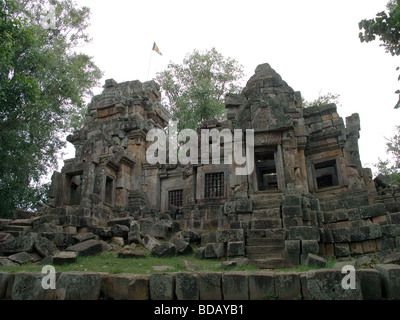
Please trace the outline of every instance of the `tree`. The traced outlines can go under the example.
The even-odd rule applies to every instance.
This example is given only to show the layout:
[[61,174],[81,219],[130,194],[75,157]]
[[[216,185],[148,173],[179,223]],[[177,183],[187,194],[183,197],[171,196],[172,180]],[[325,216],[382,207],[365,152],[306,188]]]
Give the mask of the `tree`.
[[[388,12],[383,11],[378,13],[374,19],[365,19],[359,22],[359,27],[362,32],[360,32],[359,37],[361,42],[369,42],[374,41],[378,37],[386,51],[393,56],[400,56],[400,0],[390,0],[386,7]],[[399,100],[395,107],[396,109],[400,108],[400,95]],[[394,93],[400,94],[400,90],[398,90]],[[400,75],[397,79],[400,80]],[[397,70],[399,70],[398,66]]]
[[205,52],[201,52],[196,50],[186,56],[182,64],[178,64],[170,62],[164,71],[157,73],[156,80],[160,85],[165,95],[167,106],[172,115],[172,119],[179,122],[178,129],[195,129],[202,120],[221,119],[225,116],[224,99],[226,94],[231,93],[237,93],[239,89],[238,83],[243,77],[243,68],[236,60],[229,58],[225,58],[213,48]]
[[303,107],[305,108],[317,106],[322,106],[327,105],[332,103],[337,105],[341,104],[339,102],[340,95],[335,93],[333,94],[329,92],[326,94],[322,95],[320,91],[318,98],[312,101],[305,101],[307,100],[303,99]]
[[41,182],[41,177],[56,167],[57,153],[66,144],[61,137],[80,123],[85,96],[91,94],[90,89],[96,85],[101,76],[100,70],[87,55],[75,52],[76,47],[89,41],[88,36],[85,32],[89,15],[89,8],[79,8],[70,0],[53,1],[43,0],[0,0],[0,200],[0,217],[10,217],[15,208],[29,208],[42,196],[45,189]]
[[378,169],[378,174],[380,173],[384,175],[390,176],[392,179],[392,183],[396,184],[400,184],[400,126],[396,126],[396,131],[395,135],[391,138],[387,139],[386,148],[386,152],[391,155],[391,160],[387,159],[383,160],[379,158],[379,162],[374,166]]

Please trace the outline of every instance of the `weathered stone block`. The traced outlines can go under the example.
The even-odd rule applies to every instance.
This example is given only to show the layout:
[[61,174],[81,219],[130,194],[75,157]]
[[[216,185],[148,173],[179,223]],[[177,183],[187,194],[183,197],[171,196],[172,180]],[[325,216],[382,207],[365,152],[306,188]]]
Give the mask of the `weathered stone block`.
[[62,272],[57,281],[57,292],[62,292],[63,300],[98,300],[100,295],[101,283],[101,277],[99,273],[79,272]]
[[7,273],[4,273],[0,272],[0,300],[3,300],[5,297],[7,289],[8,284],[12,276],[13,277],[15,276]]
[[199,288],[198,279],[196,274],[188,273],[177,273],[176,276],[176,287],[175,291],[177,299],[180,300],[199,300]]
[[56,253],[53,257],[53,264],[56,265],[61,265],[67,263],[74,263],[76,260],[78,255],[77,252],[73,251],[63,251],[65,252],[60,252]]
[[83,232],[85,233],[80,233],[75,235],[74,234],[72,238],[73,238],[75,244],[78,243],[80,243],[88,240],[95,239],[96,237],[96,235],[91,232]]
[[158,246],[156,246],[156,247],[152,249],[152,255],[159,257],[172,257],[177,255],[178,253],[176,246],[171,243],[165,243]]
[[317,255],[310,253],[309,252],[305,263],[306,266],[313,267],[321,268],[325,267],[326,263],[326,260],[323,258]]
[[212,272],[200,273],[198,275],[199,294],[200,300],[222,300],[223,296],[222,295],[222,273]]
[[121,274],[122,275],[108,275],[102,279],[102,293],[106,299],[121,300],[149,300],[149,279],[150,275]]
[[244,256],[245,254],[245,249],[244,242],[242,241],[239,241],[235,242],[228,242],[227,249],[227,257],[231,257]]
[[336,243],[334,244],[334,248],[335,256],[338,257],[346,257],[350,255],[350,249],[348,244],[346,243]]
[[11,255],[7,258],[12,261],[21,265],[26,263],[33,262],[35,261],[35,257],[33,255],[26,252],[21,252],[13,255]]
[[300,206],[286,206],[282,208],[282,215],[284,218],[287,217],[302,217],[303,215],[302,207]]
[[289,227],[289,239],[292,240],[315,240],[319,241],[320,239],[319,229],[317,227],[299,226]]
[[362,255],[364,253],[362,245],[362,242],[351,242],[353,243],[349,243],[350,251],[351,255]]
[[327,269],[322,270],[312,270],[303,275],[302,276],[302,286],[304,298],[308,300],[362,300],[362,295],[361,286],[359,281],[356,281],[356,289],[354,290],[350,289],[346,291],[342,286],[342,281],[347,274],[342,274],[341,270]]
[[267,300],[275,298],[275,292],[274,273],[270,272],[258,272],[256,273],[250,273],[248,277],[249,287],[249,300]]
[[176,237],[173,237],[170,242],[174,245],[175,245],[179,253],[183,255],[186,254],[192,253],[193,251],[193,249],[191,245],[187,242]]
[[342,243],[347,243],[351,241],[351,235],[350,228],[337,228],[339,229],[334,229],[332,230],[334,239],[335,242]]
[[390,224],[386,225],[382,225],[381,228],[382,235],[390,236],[391,237],[395,237],[400,236],[400,226],[395,224]]
[[282,207],[293,206],[302,206],[302,198],[300,195],[294,194],[292,195],[284,195],[282,198]]
[[285,257],[287,267],[296,266],[300,264],[301,240],[286,240],[285,243]]
[[150,300],[175,300],[175,274],[151,274],[150,277],[149,282]]
[[379,203],[377,204],[376,204],[368,206],[360,207],[360,212],[361,218],[372,218],[377,216],[386,215],[387,213],[387,211],[384,205],[385,204]]
[[307,255],[310,253],[313,254],[318,254],[319,248],[319,246],[318,241],[314,240],[302,240],[301,243],[301,248],[302,246],[301,253]]
[[40,273],[28,273],[23,272],[15,274],[14,281],[12,289],[12,300],[47,300],[50,290],[44,290],[41,284],[44,274]]
[[360,282],[363,300],[382,300],[382,287],[380,274],[378,270],[370,269],[363,269],[361,270],[356,270],[356,282]]
[[12,254],[22,252],[33,252],[33,251],[35,240],[34,236],[30,235],[25,235],[27,236],[21,236],[11,240],[4,242],[3,246],[3,250],[4,254]]
[[206,259],[213,258],[220,258],[225,256],[226,255],[224,243],[208,243],[205,248],[204,255],[204,256]]
[[111,228],[112,235],[115,237],[123,237],[121,238],[126,239],[128,238],[129,228],[128,226],[119,224],[114,224]]
[[0,257],[0,266],[10,267],[14,267],[19,265],[18,264],[14,262],[9,259],[4,257]]
[[239,241],[244,241],[244,230],[230,229],[228,230],[218,230],[216,233],[216,238],[217,242],[221,243],[225,243]]
[[222,276],[222,287],[224,300],[249,300],[248,273],[242,272],[231,272],[229,273],[224,273]]
[[394,300],[400,300],[400,266],[393,264],[379,264],[373,267],[379,271],[381,279],[383,292],[383,297],[387,299]]
[[161,244],[158,240],[153,237],[149,235],[147,235],[143,237],[142,242],[145,247],[149,250],[153,250],[156,247],[161,245]]
[[324,212],[324,222],[327,223],[332,223],[340,221],[346,221],[349,219],[348,215],[348,211],[343,209],[342,209],[331,212]]
[[58,250],[56,246],[50,241],[46,238],[42,237],[38,237],[35,242],[34,246],[36,251],[40,256],[44,258],[44,257],[53,256]]
[[102,252],[102,247],[101,243],[97,240],[89,240],[84,242],[71,246],[66,249],[66,251],[73,251],[77,252],[78,256],[90,256],[95,255]]
[[236,213],[248,213],[253,211],[253,204],[252,200],[246,199],[238,199],[236,202]]
[[128,237],[127,239],[129,244],[135,243],[137,244],[141,243],[141,238],[140,231],[136,230],[135,231],[131,231],[128,233]]
[[284,272],[280,273],[276,273],[274,276],[275,293],[279,300],[300,300],[302,299],[300,279],[299,274],[294,272]]
[[108,221],[107,222],[107,226],[112,227],[115,225],[123,225],[129,228],[131,224],[132,218],[128,217],[126,218],[120,218],[112,219]]
[[377,245],[375,240],[364,240],[366,241],[362,241],[363,250],[365,254],[372,253],[378,252],[377,251]]

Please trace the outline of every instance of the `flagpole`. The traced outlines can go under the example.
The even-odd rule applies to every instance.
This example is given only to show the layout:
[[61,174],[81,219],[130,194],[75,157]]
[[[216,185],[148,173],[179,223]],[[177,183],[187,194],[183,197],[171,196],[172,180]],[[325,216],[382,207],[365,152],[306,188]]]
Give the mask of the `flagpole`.
[[149,81],[149,75],[151,63],[153,53],[153,49],[150,54],[149,65],[148,66],[147,81]]

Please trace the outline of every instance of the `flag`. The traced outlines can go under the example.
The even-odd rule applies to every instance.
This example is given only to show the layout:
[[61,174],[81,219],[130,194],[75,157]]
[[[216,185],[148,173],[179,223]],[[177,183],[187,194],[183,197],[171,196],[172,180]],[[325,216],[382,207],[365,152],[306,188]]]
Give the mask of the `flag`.
[[156,52],[162,56],[162,54],[155,42],[154,41],[153,48],[152,50]]

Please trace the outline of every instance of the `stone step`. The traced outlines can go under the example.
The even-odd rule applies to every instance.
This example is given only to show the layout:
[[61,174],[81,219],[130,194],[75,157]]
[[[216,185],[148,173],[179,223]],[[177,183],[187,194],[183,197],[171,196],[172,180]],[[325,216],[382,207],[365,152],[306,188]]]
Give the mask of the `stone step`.
[[10,225],[7,226],[3,228],[3,231],[6,232],[13,234],[13,236],[15,236],[14,234],[25,234],[31,231],[32,231],[32,227],[28,226]]
[[269,209],[268,208],[260,209],[253,210],[253,212],[252,216],[253,220],[263,219],[268,218],[276,218],[276,217],[280,218],[281,216],[281,211],[279,207],[275,208]]
[[284,256],[285,252],[285,247],[265,246],[246,246],[245,250],[246,252],[246,256],[250,259],[250,255],[254,255],[254,254],[258,255],[273,256]]
[[286,264],[285,259],[281,258],[269,258],[267,259],[250,259],[249,258],[248,263],[258,268],[263,269],[272,269],[285,268]]
[[246,230],[246,235],[248,239],[253,238],[259,238],[276,239],[285,240],[286,236],[286,230],[282,228],[277,228],[273,229],[250,229]]
[[271,199],[265,198],[267,199],[253,200],[253,210],[262,209],[269,209],[280,208],[281,204],[281,200],[275,199]]
[[246,246],[265,246],[276,247],[280,247],[284,248],[285,247],[285,243],[284,240],[280,239],[259,238],[248,238],[246,241]]
[[263,219],[252,221],[251,225],[251,229],[273,229],[282,228],[282,220],[279,218],[270,218],[268,219]]

